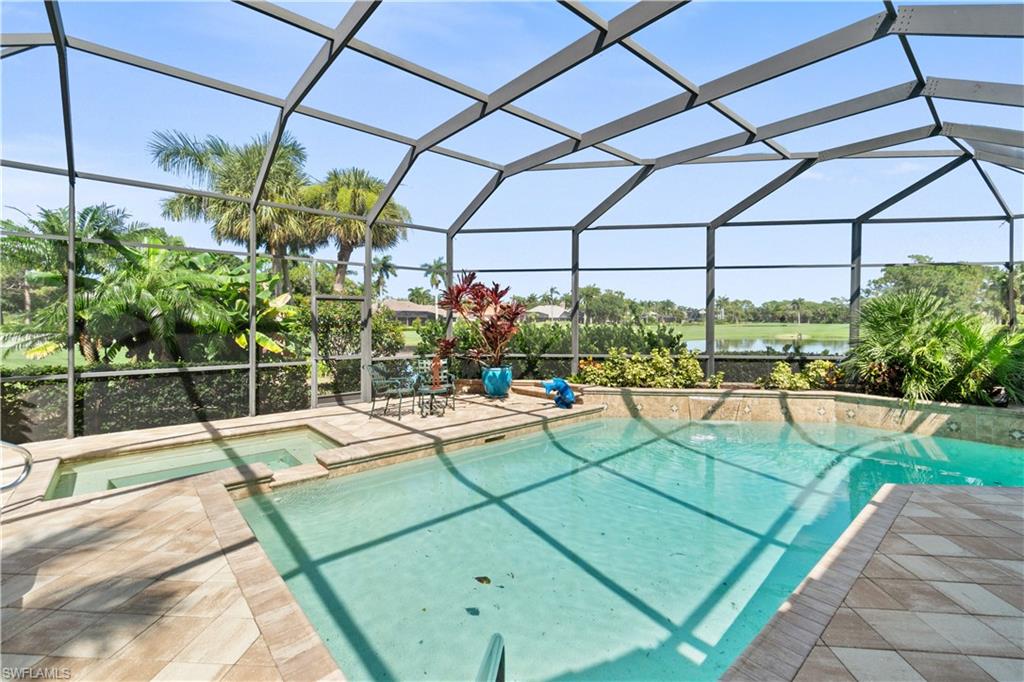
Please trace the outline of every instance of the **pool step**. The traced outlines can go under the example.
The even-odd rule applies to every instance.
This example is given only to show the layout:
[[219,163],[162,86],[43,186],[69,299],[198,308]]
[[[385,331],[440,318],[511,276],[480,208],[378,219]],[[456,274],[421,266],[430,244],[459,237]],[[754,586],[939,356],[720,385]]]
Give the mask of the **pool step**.
[[230,467],[216,470],[202,474],[205,480],[216,480],[229,489],[237,488],[253,484],[268,483],[275,474],[268,465],[262,462],[254,462],[235,467]]
[[521,413],[513,413],[486,421],[489,428],[480,429],[478,425],[472,422],[450,424],[438,429],[380,437],[364,442],[354,442],[358,437],[353,434],[347,441],[351,444],[319,451],[315,456],[320,465],[331,470],[345,469],[349,471],[359,471],[395,461],[433,455],[440,451],[449,452],[470,445],[482,444],[542,428],[546,425],[595,417],[603,412],[603,407],[578,407],[569,410],[558,409],[553,404],[542,409]]
[[376,454],[366,446],[358,444],[355,444],[319,451],[315,456],[320,465],[327,468],[333,468],[360,461],[370,459]]
[[274,473],[273,478],[270,483],[270,488],[274,489],[298,483],[328,477],[328,471],[322,465],[315,463],[310,463],[279,470]]

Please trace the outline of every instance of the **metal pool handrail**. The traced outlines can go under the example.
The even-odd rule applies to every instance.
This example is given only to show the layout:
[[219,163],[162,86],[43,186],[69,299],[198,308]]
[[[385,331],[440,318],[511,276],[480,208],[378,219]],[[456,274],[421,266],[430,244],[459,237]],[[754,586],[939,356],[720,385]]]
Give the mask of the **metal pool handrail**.
[[26,449],[18,445],[4,441],[0,441],[0,445],[4,450],[11,449],[21,455],[24,461],[23,470],[15,480],[6,484],[0,485],[0,491],[4,491],[15,488],[23,482],[27,478],[31,471],[33,463],[33,459],[31,453]]
[[503,638],[500,633],[494,633],[490,640],[482,663],[476,678],[476,682],[504,682],[505,678],[505,646]]

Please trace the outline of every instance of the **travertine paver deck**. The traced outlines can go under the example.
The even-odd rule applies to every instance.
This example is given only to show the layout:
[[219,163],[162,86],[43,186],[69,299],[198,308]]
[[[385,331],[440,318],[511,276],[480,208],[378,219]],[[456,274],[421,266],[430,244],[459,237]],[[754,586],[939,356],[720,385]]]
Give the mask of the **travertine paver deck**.
[[[45,502],[38,499],[60,456],[86,456],[111,447],[171,445],[199,437],[240,435],[275,428],[311,426],[348,446],[330,452],[322,461],[351,470],[429,453],[447,443],[466,445],[503,430],[538,428],[550,418],[568,415],[539,399],[516,396],[501,404],[478,399],[460,400],[459,409],[441,418],[372,419],[356,408],[335,408],[201,425],[189,425],[31,446],[43,464],[3,507],[0,645],[3,667],[65,672],[76,680],[158,679],[297,680],[340,678],[339,670],[235,507],[225,485],[267,483],[271,472],[260,464],[245,472],[227,470],[189,479]],[[1024,489],[885,485],[725,676],[735,680],[1024,680]],[[290,476],[323,476],[313,464]]]
[[[339,670],[238,511],[225,485],[262,486],[273,473],[264,465],[218,471],[201,476],[49,501],[40,499],[60,457],[88,456],[109,448],[171,445],[213,435],[226,436],[310,425],[380,464],[391,461],[385,453],[396,450],[419,457],[443,446],[471,444],[487,433],[541,427],[552,419],[586,417],[595,410],[559,411],[547,401],[514,395],[505,401],[460,398],[458,408],[442,417],[370,418],[357,408],[336,408],[199,425],[188,425],[31,445],[39,461],[30,479],[5,501],[0,522],[2,549],[0,573],[0,666],[32,679],[115,680],[299,680],[344,679]],[[281,483],[329,474],[316,463],[286,470]]]
[[[560,410],[548,399],[512,394],[504,400],[487,399],[481,396],[462,396],[457,401],[457,409],[448,409],[442,417],[434,415],[423,418],[417,413],[405,412],[399,420],[393,410],[384,416],[379,410],[371,420],[365,403],[211,422],[187,424],[27,444],[35,459],[35,466],[29,479],[15,490],[4,495],[2,501],[5,505],[41,499],[60,461],[114,454],[129,454],[150,449],[189,444],[215,438],[225,438],[300,428],[311,428],[341,445],[321,462],[326,467],[344,466],[346,473],[393,462],[395,458],[380,458],[387,453],[401,453],[404,457],[428,455],[443,443],[448,448],[473,444],[486,435],[512,430],[532,428],[560,419],[575,419],[600,413],[601,407],[582,406],[569,410]],[[14,478],[20,466],[20,457],[4,457],[3,480]],[[310,475],[308,471],[281,475],[282,479]],[[371,463],[359,463],[359,459],[375,460]]]
[[31,668],[30,677],[70,675],[72,680],[207,679],[242,680],[281,680],[280,664],[292,657],[283,643],[268,641],[267,631],[274,631],[266,613],[251,608],[229,559],[256,544],[233,546],[220,542],[196,487],[205,486],[231,503],[225,488],[213,479],[201,478],[37,504],[4,511],[0,625],[3,668]]
[[867,681],[926,680],[1021,682],[1024,678],[1024,488],[949,486],[889,486],[884,487],[790,598],[724,677],[730,680]]

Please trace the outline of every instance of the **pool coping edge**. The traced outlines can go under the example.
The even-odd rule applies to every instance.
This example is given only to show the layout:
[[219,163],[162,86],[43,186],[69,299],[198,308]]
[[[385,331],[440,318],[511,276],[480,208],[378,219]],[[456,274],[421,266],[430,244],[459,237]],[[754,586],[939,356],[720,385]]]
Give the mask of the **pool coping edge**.
[[222,482],[211,478],[196,477],[194,487],[224,555],[274,661],[282,679],[346,680],[344,675],[240,512],[228,490]]
[[882,486],[776,611],[771,619],[733,662],[720,679],[731,682],[749,682],[753,680],[792,680],[797,674],[857,579],[872,557],[917,486],[887,483]]

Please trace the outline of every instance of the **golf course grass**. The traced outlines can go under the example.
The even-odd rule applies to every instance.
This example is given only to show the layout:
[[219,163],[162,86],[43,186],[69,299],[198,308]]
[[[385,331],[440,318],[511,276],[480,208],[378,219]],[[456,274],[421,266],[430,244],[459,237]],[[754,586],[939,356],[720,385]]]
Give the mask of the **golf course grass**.
[[[763,339],[781,341],[792,341],[799,335],[804,342],[825,341],[844,341],[848,339],[849,327],[847,323],[824,323],[804,324],[768,323],[719,323],[715,325],[716,338],[727,340]],[[688,323],[670,325],[683,334],[685,340],[698,340],[704,338],[704,323]]]
[[[803,342],[847,341],[850,327],[845,323],[812,323],[805,324],[769,323],[720,323],[715,326],[716,339],[738,341],[761,339],[785,343],[795,340],[798,334]],[[684,341],[704,340],[704,323],[678,323],[668,325],[683,335]],[[414,328],[408,327],[402,331],[405,345],[415,347],[420,341],[420,336]],[[567,324],[553,321],[551,324]]]
[[[748,341],[761,340],[783,344],[795,340],[799,334],[802,343],[827,342],[840,342],[848,340],[849,326],[844,323],[796,324],[774,323],[722,323],[715,326],[716,338],[721,341]],[[62,350],[45,358],[33,360],[25,358],[24,351],[12,349],[3,354],[1,364],[6,374],[18,367],[62,364],[67,355]],[[704,323],[669,324],[682,335],[684,340],[689,341],[704,340]],[[421,341],[419,333],[412,327],[405,327],[402,331],[404,345],[407,349],[416,347]],[[84,358],[76,351],[76,362],[80,367],[84,362]],[[564,322],[553,322],[550,324],[569,324]]]

